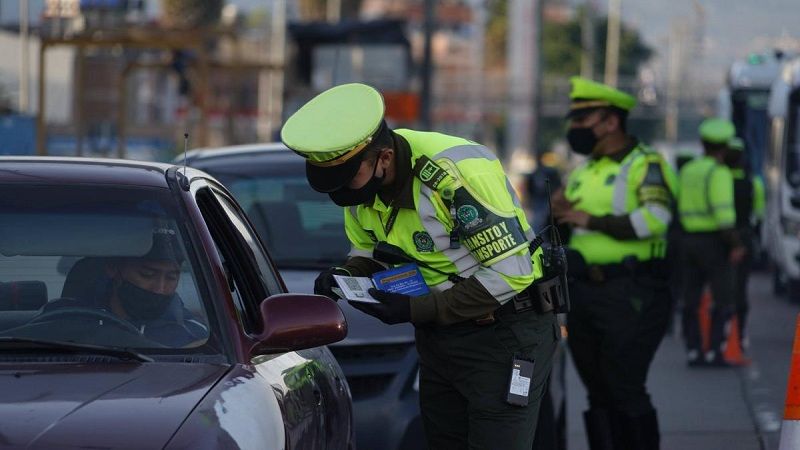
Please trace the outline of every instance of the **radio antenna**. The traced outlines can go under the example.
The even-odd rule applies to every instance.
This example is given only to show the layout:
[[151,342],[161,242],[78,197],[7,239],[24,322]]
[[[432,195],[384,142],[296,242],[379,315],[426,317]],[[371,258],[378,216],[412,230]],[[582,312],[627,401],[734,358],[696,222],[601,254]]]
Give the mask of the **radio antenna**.
[[184,136],[184,176],[186,176],[187,165],[187,161],[188,143],[189,133],[185,131]]
[[548,211],[550,222],[551,245],[561,245],[560,237],[555,226],[552,208],[552,196],[550,182],[549,177],[545,179],[547,196],[548,206]]

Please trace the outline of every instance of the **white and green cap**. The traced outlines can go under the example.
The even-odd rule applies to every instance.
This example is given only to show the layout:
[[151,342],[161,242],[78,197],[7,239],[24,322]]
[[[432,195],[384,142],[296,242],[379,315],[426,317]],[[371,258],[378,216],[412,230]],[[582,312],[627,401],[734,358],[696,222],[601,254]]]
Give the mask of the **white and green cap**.
[[734,137],[736,131],[734,125],[730,120],[719,118],[708,118],[703,121],[698,129],[701,139],[706,142],[713,144],[727,144],[730,139]]
[[745,146],[744,142],[741,138],[737,137],[734,137],[729,140],[727,145],[729,149],[736,151],[744,151]]
[[364,154],[374,135],[382,129],[385,106],[381,94],[370,86],[358,83],[351,83],[333,87],[317,95],[288,118],[281,131],[281,139],[285,145],[306,159],[306,172],[309,182],[314,189],[321,192],[333,192],[345,186],[357,172]]

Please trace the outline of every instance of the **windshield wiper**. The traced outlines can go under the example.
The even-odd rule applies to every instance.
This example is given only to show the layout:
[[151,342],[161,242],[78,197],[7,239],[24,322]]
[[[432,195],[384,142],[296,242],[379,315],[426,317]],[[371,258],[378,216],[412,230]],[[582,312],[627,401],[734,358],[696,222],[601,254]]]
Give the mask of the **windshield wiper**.
[[87,344],[70,342],[41,340],[35,339],[6,336],[0,337],[0,350],[9,349],[30,349],[55,350],[64,353],[72,353],[76,354],[87,353],[91,353],[115,357],[124,360],[133,360],[141,362],[154,362],[152,358],[128,348]]

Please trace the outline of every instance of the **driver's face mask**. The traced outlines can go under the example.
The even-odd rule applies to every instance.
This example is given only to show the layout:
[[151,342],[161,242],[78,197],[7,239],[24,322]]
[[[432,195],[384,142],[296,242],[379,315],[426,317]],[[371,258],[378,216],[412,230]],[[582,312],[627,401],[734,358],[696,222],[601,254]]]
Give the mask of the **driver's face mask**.
[[175,294],[160,294],[141,288],[123,278],[116,282],[116,292],[122,307],[127,315],[132,319],[138,321],[151,321],[163,316],[174,298]]

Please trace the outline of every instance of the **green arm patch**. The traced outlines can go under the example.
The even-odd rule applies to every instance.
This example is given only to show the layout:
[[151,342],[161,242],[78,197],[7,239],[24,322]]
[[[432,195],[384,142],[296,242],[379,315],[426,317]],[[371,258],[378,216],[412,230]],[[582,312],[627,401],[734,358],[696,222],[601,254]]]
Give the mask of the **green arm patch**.
[[654,203],[660,204],[667,208],[670,208],[673,200],[670,190],[664,176],[662,169],[661,164],[657,162],[649,162],[646,173],[641,184],[638,189],[639,204]]
[[483,265],[488,266],[527,247],[528,243],[521,225],[516,215],[504,217],[490,211],[477,200],[464,188],[460,188],[455,191],[454,205],[456,212],[460,240],[469,250],[472,255]]

